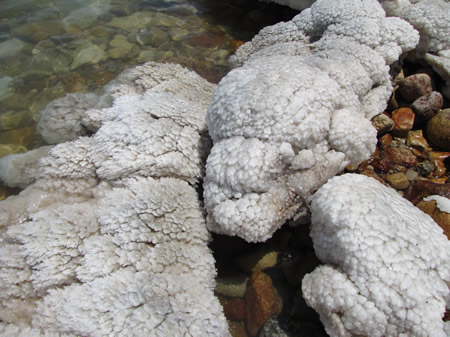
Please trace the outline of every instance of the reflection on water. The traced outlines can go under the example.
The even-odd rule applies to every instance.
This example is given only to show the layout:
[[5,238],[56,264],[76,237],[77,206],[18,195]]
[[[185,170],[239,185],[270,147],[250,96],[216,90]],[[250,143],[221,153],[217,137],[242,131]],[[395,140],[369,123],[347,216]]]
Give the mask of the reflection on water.
[[178,63],[196,71],[211,82],[218,82],[227,71],[227,58],[244,40],[248,40],[263,26],[291,18],[296,12],[275,5],[251,0],[88,0],[0,0],[0,157],[12,153],[22,152],[42,145],[43,141],[36,132],[35,127],[40,111],[52,100],[70,92],[98,91],[119,73],[129,66],[149,61],[170,62]]

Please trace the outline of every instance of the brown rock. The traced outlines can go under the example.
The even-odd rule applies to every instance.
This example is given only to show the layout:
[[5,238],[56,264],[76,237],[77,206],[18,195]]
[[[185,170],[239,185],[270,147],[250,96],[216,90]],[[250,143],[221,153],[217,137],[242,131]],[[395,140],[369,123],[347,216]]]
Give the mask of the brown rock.
[[445,184],[445,183],[440,184],[424,180],[418,180],[413,183],[406,194],[405,197],[414,204],[416,204],[424,198],[424,197],[432,195],[438,195],[450,198],[450,183]]
[[240,321],[244,320],[245,314],[245,304],[244,299],[240,298],[233,298],[228,301],[228,302],[224,304],[224,313],[227,319],[233,320],[236,321]]
[[272,282],[269,276],[262,272],[256,272],[251,276],[250,284],[245,297],[245,319],[247,331],[250,336],[256,336],[258,332],[265,322],[272,316],[280,313],[282,308],[282,302],[273,286]]
[[384,185],[386,185],[385,181],[380,177],[373,171],[369,170],[365,170],[359,173],[369,177],[373,178],[377,180]]
[[442,177],[440,178],[436,178],[430,179],[430,182],[438,184],[446,184],[448,179],[446,178],[448,177]]
[[410,131],[407,136],[407,142],[406,140],[407,145],[413,147],[422,151],[428,150],[429,149],[429,145],[426,139],[424,138],[422,130],[417,130],[413,131]]
[[430,215],[439,226],[444,230],[444,234],[450,239],[450,213],[444,212],[439,209],[435,200],[425,201],[421,200],[417,205],[422,211]]
[[230,331],[231,336],[236,337],[248,337],[248,335],[246,331],[244,322],[232,321],[228,321],[229,333]]
[[412,128],[414,124],[414,120],[415,116],[413,111],[409,108],[400,108],[392,111],[392,118],[394,125],[391,133],[395,136],[404,138]]
[[406,148],[388,148],[384,150],[389,160],[396,164],[409,167],[415,166],[417,163],[417,159],[415,155],[414,155],[412,151]]
[[393,121],[390,117],[385,114],[381,114],[376,116],[371,120],[372,124],[376,129],[379,135],[388,132],[392,130],[394,126],[394,122]]
[[414,74],[407,77],[402,81],[400,82],[398,90],[403,99],[409,102],[412,102],[422,96],[429,95],[432,91],[432,81],[431,77],[427,74],[423,73],[417,73],[419,74]]
[[388,133],[379,138],[379,142],[382,148],[384,148],[384,149],[390,146],[392,142],[392,135],[389,133]]
[[428,121],[427,126],[427,136],[429,141],[435,145],[439,146],[445,150],[450,150],[450,109],[444,109]]
[[406,175],[401,172],[390,174],[386,177],[388,182],[393,188],[401,190],[409,187],[409,182]]
[[434,176],[439,178],[444,176],[446,172],[446,167],[443,161],[435,159],[436,160],[432,160],[432,162],[435,168],[433,174]]
[[216,33],[206,32],[204,33],[193,33],[188,36],[186,42],[191,45],[195,47],[200,47],[211,48],[216,47],[221,45],[226,41],[226,37],[225,34],[220,33]]
[[380,158],[382,159],[372,161],[371,164],[376,170],[383,173],[387,173],[391,167],[390,161],[386,158]]
[[429,156],[431,160],[438,160],[443,161],[448,157],[450,156],[450,152],[432,151],[433,152],[429,152]]
[[411,105],[411,107],[415,114],[417,119],[420,121],[427,121],[433,117],[433,116],[439,112],[443,105],[443,97],[441,93],[434,91],[428,95],[420,97],[414,101]]
[[13,33],[23,39],[30,42],[38,42],[43,40],[51,36],[56,35],[63,34],[65,31],[64,27],[60,20],[52,20],[48,21],[27,23],[19,26],[12,29]]

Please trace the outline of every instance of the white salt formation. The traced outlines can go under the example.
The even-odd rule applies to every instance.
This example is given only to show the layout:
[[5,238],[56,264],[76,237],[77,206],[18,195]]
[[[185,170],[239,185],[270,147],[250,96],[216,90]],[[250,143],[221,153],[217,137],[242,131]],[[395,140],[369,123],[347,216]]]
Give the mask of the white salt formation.
[[[14,171],[12,165],[34,165],[36,181],[19,194],[0,202],[0,228],[2,235],[0,252],[0,336],[229,336],[228,329],[220,304],[214,294],[216,272],[212,255],[207,245],[210,240],[199,199],[194,187],[203,174],[205,114],[214,86],[193,73],[176,65],[149,63],[127,71],[105,88],[105,94],[96,100],[110,108],[85,110],[77,106],[79,101],[70,96],[64,100],[75,105],[67,111],[74,113],[75,119],[65,117],[60,120],[70,138],[83,127],[97,132],[91,137],[83,137],[54,146],[46,157],[30,153],[28,160],[2,159],[3,167]],[[66,105],[52,104],[54,120]],[[31,173],[19,167],[19,172],[26,172],[29,182]]]
[[218,85],[207,113],[207,123],[214,145],[207,162],[204,193],[208,227],[214,232],[239,236],[250,242],[267,240],[288,218],[300,219],[305,215],[308,199],[315,190],[350,163],[355,165],[369,157],[377,145],[376,132],[369,120],[383,111],[392,91],[388,65],[398,60],[401,54],[414,48],[419,38],[417,32],[406,22],[398,18],[387,18],[380,4],[374,0],[319,0],[291,21],[264,28],[252,41],[245,44],[234,55],[232,61],[236,67]]

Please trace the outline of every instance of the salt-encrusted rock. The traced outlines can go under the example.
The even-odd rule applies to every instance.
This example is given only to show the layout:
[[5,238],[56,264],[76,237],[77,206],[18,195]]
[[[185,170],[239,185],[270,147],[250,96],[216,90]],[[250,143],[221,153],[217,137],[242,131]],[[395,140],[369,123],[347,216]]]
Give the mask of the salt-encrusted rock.
[[13,154],[0,158],[0,178],[7,186],[24,188],[34,182],[39,165],[39,160],[43,157],[47,156],[52,146],[44,146],[34,150],[19,154]]
[[308,304],[318,312],[327,331],[332,336],[346,336],[361,335],[370,337],[381,336],[447,336],[442,318],[449,294],[450,276],[450,242],[433,220],[395,192],[372,179],[361,175],[347,174],[332,179],[315,193],[312,202],[312,223],[311,234],[316,254],[325,265],[319,267],[303,279],[302,286],[303,294]]
[[78,137],[87,135],[89,131],[81,122],[86,110],[93,108],[98,104],[98,96],[93,93],[84,94],[82,93],[72,93],[64,96],[49,103],[45,109],[41,113],[40,119],[38,124],[37,129],[47,143],[54,144],[77,139]]
[[396,61],[402,53],[413,48],[419,39],[417,33],[408,23],[396,18],[386,18],[380,4],[371,0],[357,1],[351,0],[339,1],[319,0],[310,8],[303,11],[291,21],[264,28],[252,41],[243,45],[232,58],[235,67],[218,85],[207,113],[207,123],[214,145],[208,159],[204,187],[205,206],[208,212],[208,225],[211,230],[219,233],[239,236],[248,241],[264,241],[289,218],[299,219],[308,215],[305,206],[309,196],[329,178],[335,175],[350,163],[357,164],[368,157],[375,149],[377,132],[369,120],[383,111],[392,91],[388,65]]
[[[37,168],[25,177],[33,175],[36,181],[19,194],[0,202],[0,314],[0,335],[5,336],[48,336],[69,334],[75,336],[229,336],[228,330],[221,306],[214,294],[215,262],[207,244],[210,240],[198,195],[194,187],[203,174],[202,134],[205,128],[204,114],[214,86],[180,66],[150,63],[126,72],[106,88],[103,104],[109,99],[109,108],[86,110],[72,106],[79,111],[78,125],[96,125],[97,134],[56,145],[40,160]],[[189,92],[189,79],[194,79],[198,87]],[[15,157],[10,163],[16,162],[24,170],[22,157]],[[25,154],[23,158],[31,160],[33,154]],[[169,73],[178,73],[172,80]]]
[[[98,130],[103,122],[104,109],[112,106],[114,99],[121,97],[121,101],[116,103],[121,105],[127,104],[125,95],[129,94],[138,95],[151,92],[155,93],[176,95],[178,106],[183,99],[191,101],[206,110],[210,100],[204,97],[209,97],[214,89],[213,85],[206,82],[196,74],[178,65],[168,64],[159,64],[157,73],[155,73],[155,63],[151,62],[126,70],[105,86],[104,93],[100,96],[90,93],[85,94],[79,93],[69,94],[50,103],[42,113],[37,129],[48,143],[57,143],[72,140]],[[109,114],[113,114],[118,108],[114,108]],[[165,105],[162,99],[159,104]],[[138,105],[137,101],[130,104]],[[176,110],[172,107],[171,112]]]

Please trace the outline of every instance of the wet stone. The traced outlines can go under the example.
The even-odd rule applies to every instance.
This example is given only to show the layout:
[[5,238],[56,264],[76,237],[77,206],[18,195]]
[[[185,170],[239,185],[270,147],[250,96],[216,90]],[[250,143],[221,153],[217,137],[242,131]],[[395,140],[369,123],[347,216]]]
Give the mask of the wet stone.
[[73,70],[85,64],[96,64],[107,59],[107,54],[100,48],[96,45],[86,41],[74,51],[73,60],[70,69]]
[[435,168],[433,174],[436,178],[442,177],[446,174],[447,170],[447,169],[443,161],[439,160],[432,160],[432,162]]
[[417,164],[417,168],[418,168],[422,176],[426,176],[430,174],[434,171],[435,167],[435,165],[430,161],[426,160]]
[[428,95],[423,96],[415,100],[411,105],[411,107],[417,117],[418,121],[423,122],[427,121],[433,117],[433,116],[439,112],[443,105],[443,97],[441,93],[434,91]]
[[216,285],[215,292],[224,296],[233,297],[244,297],[246,292],[247,287],[247,283],[249,279],[248,275],[241,273],[243,274],[238,274],[230,276],[224,277],[220,276],[216,278]]
[[15,38],[1,42],[0,45],[0,59],[13,56],[20,52],[25,46],[26,45],[22,40]]
[[382,159],[373,160],[371,163],[375,170],[382,173],[386,173],[390,170],[391,166],[391,165],[390,161],[386,158],[380,158]]
[[407,136],[408,132],[413,128],[415,116],[413,111],[409,108],[400,108],[392,111],[392,118],[394,125],[391,133],[395,136],[403,138]]
[[27,149],[25,146],[17,144],[0,144],[0,158],[10,154],[21,153],[23,153],[27,151]]
[[427,201],[421,200],[417,205],[418,208],[432,217],[435,222],[444,230],[444,234],[450,239],[450,213],[444,211],[439,208],[436,201],[432,200]]
[[109,27],[117,28],[123,30],[129,32],[135,31],[146,26],[146,25],[151,23],[153,19],[151,13],[147,12],[136,12],[131,15],[122,17],[114,17],[111,21],[106,24]]
[[0,114],[0,131],[10,130],[16,128],[23,126],[24,126],[33,118],[28,110],[18,111],[11,111],[4,113]]
[[408,102],[412,102],[422,96],[429,95],[432,91],[432,82],[431,78],[428,74],[422,73],[411,75],[407,77],[402,81],[400,82],[398,90],[401,96]]
[[401,190],[405,189],[409,187],[409,182],[407,177],[405,174],[401,172],[397,172],[397,173],[390,174],[386,177],[388,182],[393,188]]
[[390,133],[388,133],[379,138],[379,142],[382,148],[387,148],[391,145],[393,137],[392,136]]
[[14,88],[11,87],[13,80],[11,77],[7,76],[3,77],[0,77],[0,101],[13,95],[14,93]]
[[405,174],[408,180],[411,181],[417,180],[419,178],[419,174],[416,170],[410,169],[408,169]]
[[384,114],[382,114],[375,116],[372,120],[372,124],[376,129],[379,135],[383,134],[392,130],[394,126],[394,121],[388,116]]
[[266,274],[262,272],[257,272],[252,275],[248,289],[245,298],[245,319],[247,331],[250,336],[256,336],[260,329],[269,318],[280,313],[282,308],[282,302],[273,286],[271,278]]
[[149,29],[150,30],[144,29],[139,31],[136,36],[136,41],[141,45],[149,45],[155,47],[157,47],[170,40],[169,34],[164,30],[160,28],[156,27],[153,27]]
[[410,131],[407,136],[407,145],[413,147],[422,151],[428,150],[429,149],[429,145],[426,139],[424,138],[422,130],[417,130],[413,131]]
[[223,309],[224,309],[224,313],[227,319],[233,320],[236,321],[240,321],[244,320],[245,316],[245,303],[243,298],[232,298],[224,304]]
[[450,149],[450,109],[444,109],[428,121],[427,126],[427,136],[429,141],[433,144],[440,147],[448,152]]
[[405,197],[414,204],[416,204],[420,201],[425,197],[432,195],[439,195],[450,199],[450,183],[436,183],[431,181],[423,180],[416,180],[412,185]]
[[396,164],[405,166],[410,167],[415,166],[417,163],[417,159],[415,155],[414,155],[412,151],[406,148],[388,148],[384,150],[386,155],[387,155],[389,160]]
[[245,328],[245,324],[244,322],[232,321],[228,321],[229,333],[230,331],[231,336],[236,337],[248,337],[248,335]]
[[25,40],[33,43],[38,42],[52,36],[65,33],[64,25],[58,20],[45,20],[47,21],[29,23],[13,28],[12,31],[15,35]]
[[34,55],[28,68],[29,69],[35,71],[39,71],[45,73],[51,74],[55,73],[68,72],[71,64],[72,63],[72,59],[68,53],[64,53],[57,49],[50,48],[39,51],[36,55]]

